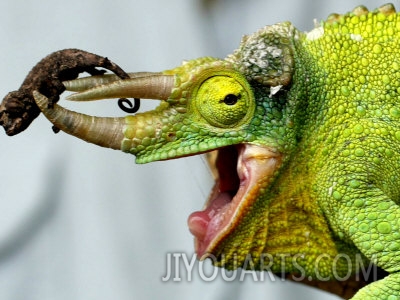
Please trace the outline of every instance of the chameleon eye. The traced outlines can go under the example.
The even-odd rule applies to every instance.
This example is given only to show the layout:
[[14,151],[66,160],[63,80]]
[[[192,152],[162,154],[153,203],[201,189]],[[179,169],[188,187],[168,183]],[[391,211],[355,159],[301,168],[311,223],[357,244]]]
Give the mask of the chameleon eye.
[[220,74],[208,78],[199,86],[195,99],[197,109],[200,114],[210,125],[223,128],[236,126],[247,120],[246,116],[253,110],[255,105],[252,92],[246,80],[241,76],[234,74]]
[[223,101],[226,105],[235,105],[238,101],[240,99],[241,95],[228,94],[227,97],[226,95]]

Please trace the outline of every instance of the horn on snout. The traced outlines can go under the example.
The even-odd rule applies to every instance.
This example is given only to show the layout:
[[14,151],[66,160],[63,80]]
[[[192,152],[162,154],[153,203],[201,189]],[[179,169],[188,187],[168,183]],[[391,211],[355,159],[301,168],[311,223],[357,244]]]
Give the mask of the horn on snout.
[[[63,81],[63,85],[65,86],[67,91],[76,92],[81,92],[97,86],[111,83],[122,79],[116,74],[103,74],[101,75],[97,75],[89,76],[71,80]],[[141,78],[148,77],[156,75],[160,75],[163,73],[157,72],[134,72],[130,73],[127,73],[131,79],[137,78]]]
[[51,108],[48,107],[48,98],[34,90],[33,95],[36,103],[42,112],[49,120],[54,125],[59,129],[69,134],[86,141],[100,146],[115,149],[121,149],[121,144],[123,140],[123,130],[125,123],[125,118],[109,117],[100,117],[92,116],[68,110],[56,104]]
[[67,100],[78,101],[87,101],[114,98],[138,98],[147,99],[166,100],[171,94],[174,84],[175,79],[173,75],[166,75],[159,73],[136,73],[130,74],[131,78],[117,81],[115,77],[93,76],[95,78],[85,78],[64,82],[64,84],[68,90],[79,90],[82,91],[74,94],[67,97]]
[[[99,117],[87,115],[68,110],[56,104],[49,108],[47,97],[36,91],[33,93],[36,103],[42,112],[56,128],[88,142],[104,147],[121,150],[122,144],[125,138],[124,133],[128,125],[139,132],[149,131],[149,124],[156,123],[153,119],[154,115],[145,113],[140,116],[130,116],[128,122],[126,117]],[[114,77],[90,77],[66,83],[66,88],[83,90],[82,92],[71,95],[69,100],[86,101],[110,98],[119,98],[126,97],[165,100],[170,96],[174,86],[174,75],[164,75],[160,73],[136,73],[129,79],[122,80]],[[135,136],[130,130],[129,138],[135,138]],[[100,81],[109,80],[108,84],[101,84]],[[147,122],[142,122],[143,118],[147,118]],[[139,141],[144,137],[138,136]]]

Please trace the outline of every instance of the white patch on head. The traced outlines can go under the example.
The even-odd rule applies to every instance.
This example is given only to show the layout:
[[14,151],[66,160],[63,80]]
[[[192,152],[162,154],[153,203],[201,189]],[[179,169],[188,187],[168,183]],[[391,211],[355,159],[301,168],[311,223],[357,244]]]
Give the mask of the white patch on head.
[[282,54],[282,49],[275,47],[269,46],[271,47],[267,47],[267,52],[268,50],[271,54],[273,58],[277,58],[281,56]]
[[320,25],[320,24],[316,18],[314,19],[313,20],[315,29],[316,27],[317,29]]
[[270,92],[269,97],[271,97],[277,93],[279,92],[279,91],[283,86],[284,85],[279,85],[277,86],[273,86],[270,88]]
[[362,41],[362,36],[359,34],[350,34],[350,38],[355,41],[360,42]]
[[333,193],[333,191],[337,184],[337,182],[333,182],[332,186],[328,188],[328,196],[331,197]]
[[306,38],[311,41],[316,40],[322,37],[324,33],[324,28],[322,27],[318,27],[314,29],[306,34]]
[[249,58],[248,61],[254,65],[258,66],[259,68],[263,69],[267,68],[269,64],[268,57],[272,56],[273,58],[277,58],[281,56],[282,54],[282,49],[279,48],[275,46],[267,46],[264,44],[260,44],[255,47],[256,49]]

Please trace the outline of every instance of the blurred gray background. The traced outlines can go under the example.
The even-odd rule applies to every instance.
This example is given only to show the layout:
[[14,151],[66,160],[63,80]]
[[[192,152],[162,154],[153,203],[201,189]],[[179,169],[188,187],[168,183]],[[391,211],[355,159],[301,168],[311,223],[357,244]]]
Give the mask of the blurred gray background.
[[[161,278],[166,275],[167,253],[186,253],[190,259],[193,252],[193,241],[185,223],[190,212],[201,209],[212,183],[203,159],[198,156],[185,159],[142,165],[135,165],[133,156],[93,146],[62,133],[54,135],[47,120],[41,115],[25,133],[11,138],[0,132],[0,161],[1,171],[0,194],[0,299],[48,300],[163,299],[334,299],[338,298],[299,284],[267,279],[257,283],[248,274],[245,281],[226,282],[219,277],[208,283],[194,273],[190,282],[183,272],[181,282],[163,282]],[[310,1],[228,0],[157,0],[153,1],[119,0],[20,1],[2,0],[0,4],[1,75],[0,94],[1,98],[9,91],[17,89],[33,65],[49,53],[66,48],[79,48],[109,57],[128,71],[159,71],[177,66],[184,60],[205,56],[224,57],[238,47],[242,35],[251,33],[266,25],[288,20],[301,30],[308,31],[313,28],[314,19],[321,20],[333,12],[344,13],[359,5],[361,0]],[[123,114],[114,101],[75,105],[63,101],[62,105],[92,114],[114,116]],[[374,9],[387,1],[363,1],[369,9]]]

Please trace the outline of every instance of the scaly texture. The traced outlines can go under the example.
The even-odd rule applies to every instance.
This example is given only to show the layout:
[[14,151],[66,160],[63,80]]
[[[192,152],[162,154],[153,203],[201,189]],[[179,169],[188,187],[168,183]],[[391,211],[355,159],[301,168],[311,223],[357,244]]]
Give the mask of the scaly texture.
[[252,35],[244,37],[238,50],[224,60],[206,57],[190,61],[175,69],[164,71],[162,76],[169,76],[161,83],[150,82],[144,75],[137,74],[127,81],[96,85],[108,80],[97,77],[68,82],[67,86],[78,86],[82,92],[73,96],[74,100],[102,99],[104,95],[139,97],[144,90],[147,95],[158,95],[162,103],[155,110],[116,120],[110,126],[107,122],[63,110],[59,106],[47,107],[43,97],[35,93],[36,100],[43,113],[59,128],[82,139],[107,147],[118,148],[135,155],[138,163],[177,158],[217,150],[217,156],[213,163],[216,183],[203,210],[192,213],[188,220],[189,229],[195,237],[195,248],[200,259],[210,257],[215,265],[230,269],[238,268],[268,270],[296,281],[301,281],[347,298],[360,299],[400,299],[400,210],[399,206],[400,138],[400,54],[400,17],[391,5],[385,5],[372,12],[361,6],[344,15],[333,14],[310,33],[301,33],[288,22],[265,27]]

